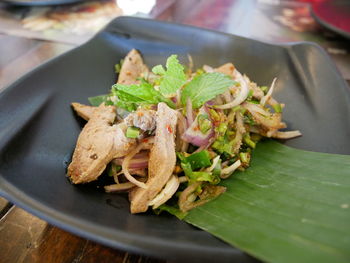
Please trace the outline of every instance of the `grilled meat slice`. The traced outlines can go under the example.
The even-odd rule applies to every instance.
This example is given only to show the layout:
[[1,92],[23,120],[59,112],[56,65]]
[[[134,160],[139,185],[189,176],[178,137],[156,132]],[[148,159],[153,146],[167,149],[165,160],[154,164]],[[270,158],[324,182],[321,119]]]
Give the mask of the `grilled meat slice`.
[[142,73],[146,73],[148,72],[148,68],[143,62],[143,60],[140,54],[137,50],[133,49],[127,54],[125,58],[120,71],[117,84],[123,84],[127,85],[134,84],[140,83],[139,82],[138,78],[140,77]]
[[101,173],[105,170],[106,166],[112,159],[125,156],[135,144],[135,140],[127,138],[125,135],[126,125],[123,123],[117,124],[113,124],[116,117],[115,107],[102,104],[100,106],[95,108],[87,124],[85,125],[78,138],[76,147],[73,156],[72,161],[69,166],[67,175],[74,184],[90,182],[97,179]]
[[82,104],[74,102],[71,104],[73,108],[74,109],[78,116],[82,117],[84,120],[88,121],[92,116],[96,107]]
[[131,213],[136,213],[145,212],[148,208],[150,202],[163,188],[171,177],[176,163],[175,144],[175,135],[177,119],[177,112],[171,109],[164,103],[159,103],[156,116],[156,123],[155,140],[150,152],[150,157],[148,167],[148,179],[146,183],[146,189],[140,188],[132,189],[129,195],[129,198],[131,202],[131,208],[130,206]]

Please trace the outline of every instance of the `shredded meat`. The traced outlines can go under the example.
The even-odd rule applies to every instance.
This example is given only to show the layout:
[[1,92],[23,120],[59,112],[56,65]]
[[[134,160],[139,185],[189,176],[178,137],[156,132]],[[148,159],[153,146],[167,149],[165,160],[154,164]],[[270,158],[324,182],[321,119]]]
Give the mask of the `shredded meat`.
[[171,109],[164,103],[159,103],[156,118],[156,129],[155,140],[150,152],[150,157],[148,167],[148,179],[146,183],[146,189],[142,188],[132,189],[129,196],[131,203],[131,208],[130,206],[131,213],[136,213],[145,212],[148,208],[150,202],[163,188],[168,181],[173,172],[176,162],[175,145],[174,141],[175,137],[177,118],[177,112]]
[[235,143],[233,150],[233,152],[237,154],[239,151],[242,144],[242,142],[243,134],[246,132],[244,126],[243,119],[241,113],[237,112],[236,115],[236,134],[234,139]]
[[142,129],[143,130],[148,130],[150,131],[155,129],[156,125],[156,111],[152,110],[146,110],[140,109],[135,112],[129,114],[125,119],[125,123],[129,126],[134,126]]
[[88,122],[84,127],[79,136],[72,160],[69,166],[67,175],[74,184],[90,182],[97,179],[101,173],[105,170],[106,166],[112,159],[125,156],[135,144],[135,140],[127,138],[125,135],[126,125],[123,123],[117,125],[113,123],[116,117],[115,107],[102,104],[98,107],[96,107]]
[[125,58],[120,71],[118,81],[119,84],[126,84],[124,85],[136,84],[140,82],[138,79],[142,74],[142,73],[146,73],[149,71],[147,66],[143,63],[143,60],[140,54],[137,50],[133,49],[127,54]]

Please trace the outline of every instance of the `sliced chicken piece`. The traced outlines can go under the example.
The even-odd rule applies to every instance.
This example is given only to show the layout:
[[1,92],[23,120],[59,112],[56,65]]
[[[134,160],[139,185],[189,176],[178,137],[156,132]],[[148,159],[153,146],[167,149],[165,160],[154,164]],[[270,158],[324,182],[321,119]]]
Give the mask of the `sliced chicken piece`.
[[146,183],[146,188],[137,188],[130,191],[129,198],[131,202],[131,208],[130,206],[131,213],[137,213],[144,212],[147,210],[150,203],[163,188],[169,180],[173,172],[176,163],[175,144],[175,137],[177,118],[177,112],[171,109],[164,103],[159,103],[156,118],[156,131],[154,143],[150,151],[150,157],[148,167],[148,179]]
[[85,120],[88,121],[92,116],[96,107],[82,104],[74,102],[71,104],[76,113]]
[[78,138],[76,147],[73,156],[72,161],[69,166],[67,175],[74,184],[91,182],[91,181],[96,180],[105,169],[107,164],[113,159],[124,156],[128,153],[135,144],[135,140],[127,138],[125,134],[127,127],[123,122],[117,125],[113,123],[116,117],[116,111],[114,106],[106,106],[102,103],[100,106],[95,108],[89,120],[81,132]]
[[152,110],[146,110],[140,109],[135,112],[131,113],[124,119],[126,124],[129,126],[134,126],[142,129],[143,130],[148,130],[150,131],[155,129],[156,125],[156,111]]
[[143,63],[143,60],[140,54],[137,50],[133,49],[127,54],[125,58],[120,71],[117,84],[126,84],[124,85],[136,84],[140,82],[140,81],[136,79],[138,78],[143,74],[141,73],[146,73],[149,71],[147,66]]

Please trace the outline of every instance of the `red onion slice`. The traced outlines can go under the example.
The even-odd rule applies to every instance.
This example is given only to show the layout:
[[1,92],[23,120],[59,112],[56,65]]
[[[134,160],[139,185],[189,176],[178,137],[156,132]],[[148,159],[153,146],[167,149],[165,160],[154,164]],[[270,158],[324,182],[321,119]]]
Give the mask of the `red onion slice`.
[[205,134],[201,132],[198,126],[198,116],[201,114],[207,114],[209,115],[205,106],[201,107],[198,114],[196,118],[190,126],[184,133],[182,138],[186,141],[196,146],[202,147],[201,146],[207,145],[211,137],[213,137],[215,133],[212,125],[211,129],[206,132]]

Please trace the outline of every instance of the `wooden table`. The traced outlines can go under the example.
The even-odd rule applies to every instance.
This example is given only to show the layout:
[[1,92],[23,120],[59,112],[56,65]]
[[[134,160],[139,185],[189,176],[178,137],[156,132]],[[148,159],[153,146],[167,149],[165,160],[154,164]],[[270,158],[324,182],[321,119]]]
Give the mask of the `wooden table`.
[[[164,262],[164,261],[136,255],[132,255],[124,251],[109,248],[76,236],[50,225],[46,222],[9,203],[6,199],[0,198],[0,263],[25,262],[75,262],[139,262]],[[74,46],[64,44],[28,39],[0,34],[0,91],[26,73],[51,58],[70,50]],[[161,19],[171,20],[230,32],[220,20],[214,20],[215,16],[220,16],[226,11],[225,4],[240,2],[232,0],[220,0],[221,5],[212,6],[210,1],[202,1],[197,7],[196,12],[192,11],[184,15],[190,4],[188,0],[176,6],[169,12],[162,14]],[[350,61],[345,57],[339,57],[336,53],[332,56],[346,80],[350,83]],[[207,20],[201,19],[208,16],[208,10],[210,10],[211,18]],[[350,52],[348,47],[346,51]]]
[[[72,262],[76,263],[81,262],[133,262],[137,263],[148,262],[165,262],[163,261],[130,254],[126,252],[106,247],[101,245],[76,236],[53,226],[42,220],[13,205],[3,198],[0,197],[0,263],[43,262],[50,262],[61,263]],[[0,35],[0,91],[23,75],[44,62],[74,47],[73,46],[57,43],[26,39],[12,36]]]

